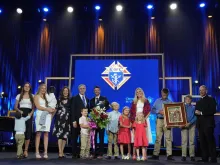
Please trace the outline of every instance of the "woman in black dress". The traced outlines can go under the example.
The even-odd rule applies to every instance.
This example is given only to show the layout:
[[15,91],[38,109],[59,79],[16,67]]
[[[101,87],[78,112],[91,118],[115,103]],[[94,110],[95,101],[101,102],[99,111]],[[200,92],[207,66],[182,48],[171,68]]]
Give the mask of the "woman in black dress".
[[67,139],[70,134],[70,124],[69,120],[70,116],[70,92],[69,88],[65,86],[62,90],[60,94],[60,97],[58,101],[57,108],[55,123],[53,133],[53,135],[57,137],[58,139],[59,154],[59,158],[64,158],[64,148],[66,144]]

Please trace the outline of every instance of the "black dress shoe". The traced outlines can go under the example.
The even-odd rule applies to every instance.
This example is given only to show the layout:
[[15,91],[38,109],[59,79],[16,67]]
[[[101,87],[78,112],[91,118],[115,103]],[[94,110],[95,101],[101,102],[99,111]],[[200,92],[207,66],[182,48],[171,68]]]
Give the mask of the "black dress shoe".
[[147,159],[154,160],[159,160],[159,156],[153,155]]
[[197,162],[203,162],[204,163],[209,161],[205,159],[199,159],[201,160],[197,160]]
[[210,163],[217,163],[217,159],[216,158],[214,159],[210,159]]
[[195,157],[192,157],[190,158],[192,162],[195,162]]
[[114,158],[115,160],[119,160],[121,159],[117,156],[115,156]]
[[77,154],[78,155],[74,155],[73,154],[72,159],[77,159],[81,157]]
[[182,161],[186,161],[186,157],[182,157],[181,160]]
[[110,160],[111,158],[111,156],[108,156],[104,159]]
[[173,155],[169,155],[168,157],[167,155],[167,160],[170,161],[174,161],[175,159],[171,156]]

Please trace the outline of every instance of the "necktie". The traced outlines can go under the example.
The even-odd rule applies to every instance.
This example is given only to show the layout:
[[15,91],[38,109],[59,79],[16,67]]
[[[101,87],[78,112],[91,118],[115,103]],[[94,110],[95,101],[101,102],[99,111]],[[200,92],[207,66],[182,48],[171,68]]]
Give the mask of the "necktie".
[[86,107],[86,103],[85,96],[82,96],[82,100],[85,107]]
[[97,106],[99,99],[99,98],[96,98],[95,103]]

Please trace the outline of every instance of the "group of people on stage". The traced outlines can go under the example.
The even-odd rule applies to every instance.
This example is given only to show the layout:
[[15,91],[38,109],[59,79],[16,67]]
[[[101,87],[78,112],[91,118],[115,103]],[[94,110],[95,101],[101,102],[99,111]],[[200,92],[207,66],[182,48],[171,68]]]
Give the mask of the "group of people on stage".
[[[156,127],[156,138],[153,155],[148,159],[159,160],[162,135],[164,134],[166,141],[167,160],[175,160],[172,156],[172,151],[171,128],[165,127],[164,120],[164,114],[163,105],[169,103],[173,102],[168,99],[169,91],[167,88],[161,89],[161,98],[158,98],[151,108],[149,102],[141,88],[135,89],[135,96],[130,108],[126,106],[122,108],[122,114],[119,112],[120,106],[116,101],[110,104],[107,98],[100,95],[102,90],[98,86],[94,87],[94,91],[95,97],[90,100],[85,96],[86,90],[86,86],[82,84],[78,86],[79,94],[70,98],[70,91],[68,87],[64,87],[61,91],[57,102],[52,89],[47,94],[47,88],[45,84],[41,84],[36,95],[32,95],[31,84],[25,83],[20,94],[16,98],[15,111],[16,109],[15,124],[15,137],[17,145],[17,157],[20,158],[28,157],[28,148],[32,131],[32,127],[33,113],[36,107],[36,116],[35,120],[36,130],[35,144],[36,150],[36,159],[44,158],[48,158],[47,150],[48,148],[48,133],[50,132],[52,119],[55,115],[55,123],[52,134],[58,138],[59,158],[65,158],[64,149],[68,138],[72,138],[72,158],[90,159],[95,157],[99,158],[103,158],[104,152],[104,135],[106,130],[108,137],[108,149],[106,159],[111,159],[113,155],[112,146],[114,144],[114,158],[119,160],[119,143],[121,155],[121,159],[147,160],[147,154],[146,150],[149,144],[152,140],[149,118],[151,112],[157,114]],[[188,137],[189,135],[189,154],[191,161],[195,161],[195,129],[198,129],[202,154],[201,162],[217,162],[216,155],[216,147],[214,135],[215,122],[214,115],[216,112],[216,104],[215,99],[207,95],[207,89],[204,85],[199,88],[201,99],[197,102],[195,107],[191,104],[192,100],[192,96],[188,95],[185,98],[185,108],[187,116],[187,124],[181,128],[182,146],[182,161],[186,161]],[[91,109],[101,104],[107,110],[112,109],[108,114],[110,121],[105,129],[97,128],[95,136],[96,147],[97,145],[97,135],[99,135],[99,149],[94,153],[90,154],[91,143],[90,134],[90,127],[88,121],[88,115]],[[44,153],[40,156],[39,147],[41,134],[44,134]],[[80,152],[77,146],[78,138],[80,135]],[[125,154],[124,146],[128,148],[128,153]],[[25,141],[24,153],[22,148]],[[130,148],[133,143],[133,150]]]

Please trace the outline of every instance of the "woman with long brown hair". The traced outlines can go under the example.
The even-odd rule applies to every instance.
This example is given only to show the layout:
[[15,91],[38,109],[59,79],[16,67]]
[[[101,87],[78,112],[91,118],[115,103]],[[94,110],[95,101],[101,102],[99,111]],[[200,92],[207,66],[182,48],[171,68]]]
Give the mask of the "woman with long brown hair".
[[64,149],[66,144],[66,142],[70,134],[70,96],[70,92],[69,88],[65,86],[61,91],[60,93],[60,97],[58,102],[56,115],[55,124],[54,126],[53,135],[57,137],[58,139],[59,157],[59,158],[63,158],[65,157],[64,153]]
[[[34,109],[34,95],[32,93],[32,89],[30,83],[26,82],[22,88],[21,93],[16,96],[16,102],[14,108],[14,109],[22,114],[22,117],[25,117],[29,115],[27,114],[33,113]],[[31,137],[32,133],[32,122],[33,118],[31,116],[31,119],[27,120],[26,123],[25,139],[25,143],[24,156],[26,159],[28,156],[28,150]]]
[[[35,124],[36,128],[36,137],[35,142],[36,154],[36,158],[38,159],[42,158],[39,152],[40,136],[41,138],[42,131],[44,135],[44,153],[43,158],[47,159],[48,157],[47,153],[48,145],[48,135],[50,131],[50,128],[53,114],[55,111],[55,109],[48,107],[48,101],[46,97],[46,94],[47,88],[45,84],[41,84],[38,89],[37,93],[34,98],[34,102],[37,109],[36,114]],[[45,110],[47,112],[49,113],[43,119],[45,124],[41,124],[41,116]]]

